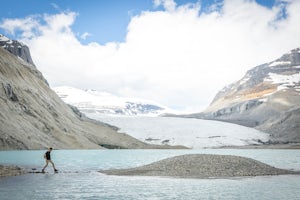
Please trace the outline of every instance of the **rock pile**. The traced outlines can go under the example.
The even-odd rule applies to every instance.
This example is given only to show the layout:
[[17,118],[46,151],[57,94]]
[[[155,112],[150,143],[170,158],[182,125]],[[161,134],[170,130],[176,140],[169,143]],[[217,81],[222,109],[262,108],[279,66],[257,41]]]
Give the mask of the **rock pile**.
[[238,156],[224,155],[195,154],[189,155],[183,155],[170,158],[166,159],[147,165],[139,167],[128,169],[120,169],[104,170],[98,171],[108,175],[131,176],[162,176],[182,178],[227,178],[234,177],[257,176],[275,175],[288,174],[294,174],[298,172],[295,172],[276,168],[255,160],[248,158]]

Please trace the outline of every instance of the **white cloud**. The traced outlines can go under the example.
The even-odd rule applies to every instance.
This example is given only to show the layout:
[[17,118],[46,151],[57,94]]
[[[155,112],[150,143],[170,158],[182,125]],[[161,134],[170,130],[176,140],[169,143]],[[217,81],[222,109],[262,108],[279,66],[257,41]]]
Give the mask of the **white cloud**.
[[21,30],[22,32],[22,37],[25,38],[32,38],[30,37],[34,36],[34,29],[40,25],[37,19],[40,16],[29,16],[23,19],[6,19],[0,24],[0,28],[4,29],[4,30],[13,35],[15,35],[15,32]]
[[87,37],[90,36],[91,36],[91,34],[87,32],[83,33],[80,37],[81,39],[86,40]]
[[176,7],[176,3],[172,0],[155,0],[153,1],[155,6],[157,7],[162,5],[168,12],[172,12],[175,11]]
[[57,4],[53,3],[51,3],[51,6],[55,9],[59,11],[61,11],[61,9]]
[[98,89],[125,96],[132,96],[154,100],[174,108],[197,109],[203,109],[208,105],[218,90],[227,84],[237,80],[243,76],[246,71],[255,66],[274,59],[293,48],[300,47],[300,12],[300,1],[293,1],[285,6],[288,17],[284,19],[278,19],[278,15],[283,9],[282,4],[277,4],[271,9],[259,5],[254,1],[244,0],[224,1],[222,6],[214,5],[209,12],[199,14],[201,4],[190,4],[177,7],[175,1],[161,0],[154,1],[156,6],[163,5],[166,11],[146,11],[137,16],[132,17],[125,42],[121,43],[112,42],[102,45],[95,42],[87,45],[81,44],[72,30],[71,25],[75,22],[77,14],[73,12],[67,12],[55,15],[46,15],[38,18],[12,19],[4,20],[1,26],[8,31],[23,30],[22,40],[30,46],[33,59],[37,66],[41,70],[52,86],[67,85],[78,87],[83,89],[88,88]]

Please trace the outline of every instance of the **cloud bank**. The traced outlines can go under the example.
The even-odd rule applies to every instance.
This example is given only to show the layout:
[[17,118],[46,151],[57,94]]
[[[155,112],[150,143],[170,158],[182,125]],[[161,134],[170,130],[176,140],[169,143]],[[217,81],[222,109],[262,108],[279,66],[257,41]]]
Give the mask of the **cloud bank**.
[[[145,11],[133,17],[129,23],[125,42],[112,42],[101,44],[95,42],[85,45],[81,43],[78,36],[72,30],[72,24],[76,23],[77,12],[68,11],[52,15],[39,15],[31,16],[21,19],[6,19],[2,21],[0,27],[12,34],[18,34],[20,39],[30,46],[33,60],[52,86],[68,85],[84,89],[90,88],[109,92],[117,95],[150,99],[173,108],[198,112],[210,103],[216,92],[226,85],[239,79],[252,67],[275,59],[293,48],[300,47],[300,11],[300,1],[279,1],[271,8],[264,7],[251,0],[226,0],[221,4],[214,4],[204,12],[201,8],[201,3],[178,6],[173,0],[154,0],[154,6],[163,6],[165,10],[155,11]],[[87,32],[81,37],[88,37]]]

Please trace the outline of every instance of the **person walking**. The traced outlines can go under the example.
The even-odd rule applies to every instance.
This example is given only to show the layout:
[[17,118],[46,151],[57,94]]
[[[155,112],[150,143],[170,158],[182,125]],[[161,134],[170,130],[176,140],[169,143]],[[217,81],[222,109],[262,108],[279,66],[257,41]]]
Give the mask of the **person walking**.
[[46,153],[45,152],[44,156],[46,163],[42,170],[42,173],[45,173],[45,168],[49,165],[47,164],[51,163],[55,173],[59,172],[58,171],[55,167],[55,166],[52,160],[51,161],[51,156],[50,154],[53,149],[50,147]]

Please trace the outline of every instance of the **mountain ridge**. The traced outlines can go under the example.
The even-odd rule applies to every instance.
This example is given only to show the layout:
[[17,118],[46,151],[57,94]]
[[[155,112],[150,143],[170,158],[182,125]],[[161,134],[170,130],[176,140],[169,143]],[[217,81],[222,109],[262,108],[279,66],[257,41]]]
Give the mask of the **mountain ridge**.
[[248,70],[243,78],[227,86],[217,93],[215,97],[207,109],[200,113],[196,113],[182,116],[186,117],[191,117],[229,122],[254,128],[271,134],[272,138],[271,143],[287,143],[300,142],[300,84],[300,48],[296,48],[285,54],[279,58],[271,62],[263,64]]
[[8,51],[13,54],[17,56],[23,60],[28,63],[34,68],[36,68],[36,67],[31,57],[30,51],[27,45],[24,44],[16,40],[12,40],[1,34],[0,35],[0,46]]
[[43,149],[51,147],[58,149],[92,149],[115,148],[129,148],[134,149],[139,148],[143,149],[148,148],[184,148],[182,147],[176,147],[152,145],[146,144],[124,133],[117,132],[117,128],[94,120],[88,119],[74,107],[70,107],[62,101],[54,91],[50,89],[48,84],[41,73],[31,64],[19,58],[18,54],[16,55],[4,48],[0,46],[0,150],[23,149]]

